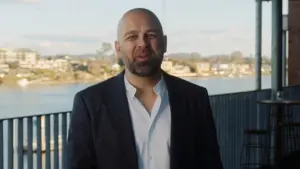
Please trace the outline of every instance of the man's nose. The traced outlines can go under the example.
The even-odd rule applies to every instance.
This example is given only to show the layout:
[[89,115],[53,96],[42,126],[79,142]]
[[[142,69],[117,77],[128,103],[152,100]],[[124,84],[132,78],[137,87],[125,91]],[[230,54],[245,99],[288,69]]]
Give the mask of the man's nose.
[[138,47],[147,47],[148,46],[148,42],[146,38],[145,37],[142,37],[138,38]]

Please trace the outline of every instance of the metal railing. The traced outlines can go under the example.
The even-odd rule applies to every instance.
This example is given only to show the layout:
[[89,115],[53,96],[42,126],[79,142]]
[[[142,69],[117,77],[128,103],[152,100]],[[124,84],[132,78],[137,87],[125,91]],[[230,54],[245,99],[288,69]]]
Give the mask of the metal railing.
[[64,162],[64,150],[67,138],[67,130],[69,122],[69,117],[72,112],[60,112],[56,113],[53,113],[20,117],[14,118],[0,119],[0,169],[44,169],[61,169],[66,168]]
[[[246,138],[244,134],[244,129],[266,129],[267,127],[268,112],[270,112],[270,107],[266,106],[258,106],[257,101],[271,98],[271,90],[258,90],[260,91],[255,91],[235,93],[220,95],[211,96],[210,99],[214,117],[216,126],[222,161],[224,165],[224,169],[240,169],[240,160],[242,149],[242,145]],[[290,87],[284,87],[284,99],[295,100],[300,100],[300,86],[294,86]],[[295,121],[300,121],[300,108],[299,106],[294,106],[292,109],[293,112],[299,112],[299,113],[294,113]]]
[[[68,128],[71,112],[59,112],[54,113],[35,115],[23,117],[0,119],[0,169],[65,169],[64,158],[64,153],[67,137]],[[266,126],[267,113],[266,112],[270,110],[266,107],[258,107],[255,100],[270,99],[271,90],[256,91],[236,93],[211,96],[210,98],[216,125],[222,160],[225,169],[239,169],[240,157],[242,149],[242,145],[244,137],[243,132],[245,128],[262,128]],[[285,88],[285,98],[294,99],[300,99],[300,86]]]

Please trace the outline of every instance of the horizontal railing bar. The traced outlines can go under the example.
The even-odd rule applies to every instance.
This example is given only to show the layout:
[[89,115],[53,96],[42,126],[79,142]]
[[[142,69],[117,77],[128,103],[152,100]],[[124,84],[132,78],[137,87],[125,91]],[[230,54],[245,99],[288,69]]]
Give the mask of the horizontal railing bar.
[[236,92],[228,93],[216,94],[210,95],[210,97],[225,96],[223,97],[233,95],[246,94],[256,92],[260,92],[269,91],[272,89],[268,88],[267,89],[255,90],[244,91]]
[[6,121],[7,120],[12,120],[16,119],[27,118],[41,116],[51,115],[60,114],[67,114],[72,112],[70,111],[65,111],[61,112],[53,112],[40,114],[36,114],[23,116],[10,117],[6,118],[0,118],[0,120]]

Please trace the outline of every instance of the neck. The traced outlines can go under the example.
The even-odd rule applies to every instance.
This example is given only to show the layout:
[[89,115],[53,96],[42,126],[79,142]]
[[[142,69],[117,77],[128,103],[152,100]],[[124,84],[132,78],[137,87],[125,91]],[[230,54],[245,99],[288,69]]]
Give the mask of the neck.
[[160,81],[162,73],[163,72],[159,71],[154,75],[150,77],[140,77],[131,73],[130,71],[126,70],[125,71],[125,75],[128,81],[135,87],[139,90],[143,91],[147,90],[151,90],[152,91],[154,86]]

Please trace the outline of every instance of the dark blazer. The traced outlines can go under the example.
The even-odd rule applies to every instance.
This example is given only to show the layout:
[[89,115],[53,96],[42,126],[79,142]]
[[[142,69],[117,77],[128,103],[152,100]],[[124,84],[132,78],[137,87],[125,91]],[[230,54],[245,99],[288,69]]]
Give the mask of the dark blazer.
[[[77,93],[74,98],[74,104],[69,129],[67,148],[67,169],[138,169],[138,160],[134,135],[130,116],[129,107],[125,91],[124,76],[124,71],[116,76],[100,83],[87,88]],[[206,89],[176,77],[163,73],[169,95],[169,99],[171,111],[171,128],[170,169],[223,169],[218,146],[215,126],[210,105],[208,94]]]

